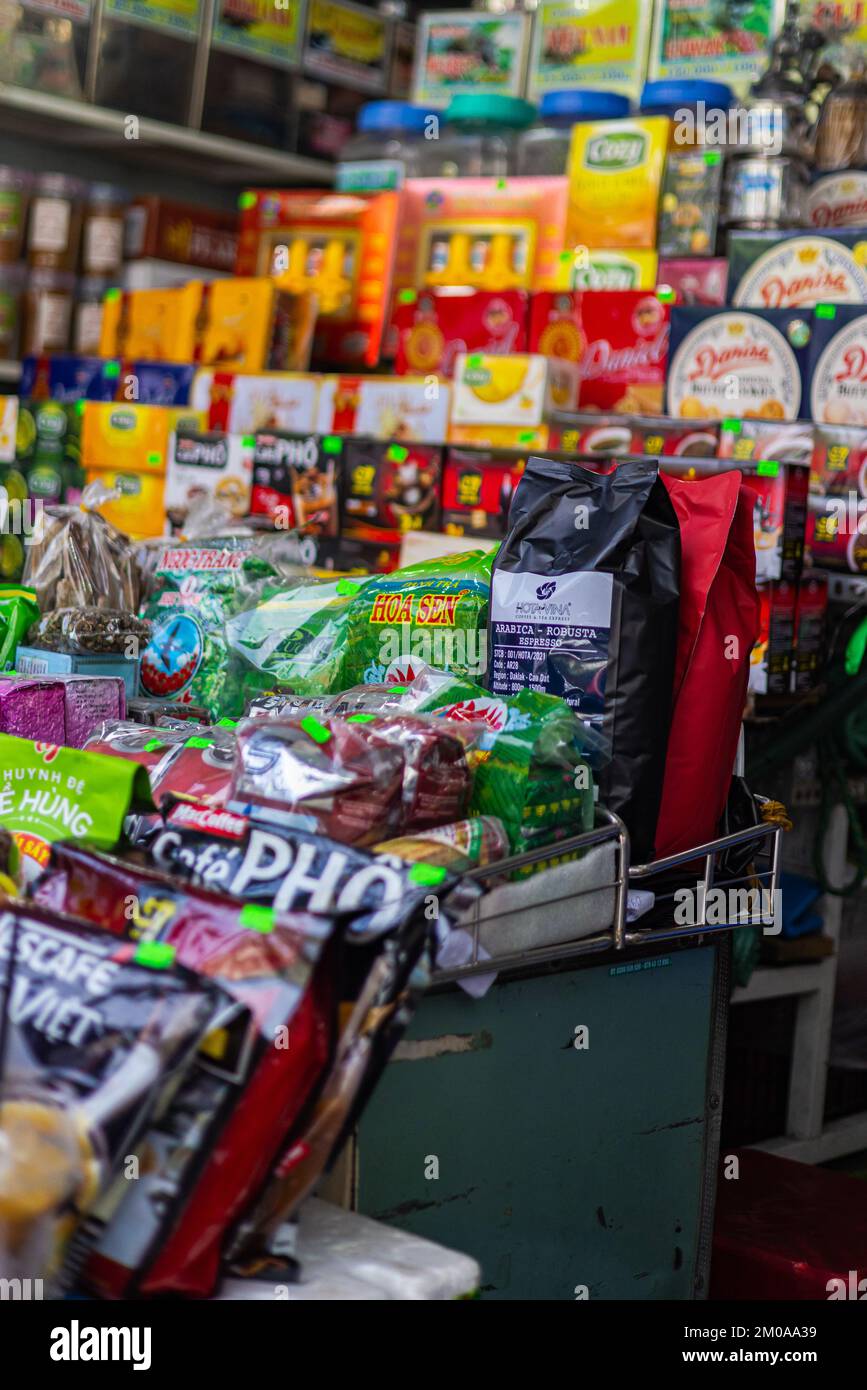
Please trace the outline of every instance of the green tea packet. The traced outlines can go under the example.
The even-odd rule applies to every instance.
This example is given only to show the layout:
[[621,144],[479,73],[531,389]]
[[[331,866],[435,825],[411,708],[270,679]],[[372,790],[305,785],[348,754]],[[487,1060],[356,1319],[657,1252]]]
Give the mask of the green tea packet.
[[382,682],[387,679],[409,679],[420,670],[430,666],[464,677],[482,677],[486,669],[487,619],[492,564],[495,550],[472,550],[411,565],[386,575],[375,576],[360,588],[350,610],[346,684]]
[[12,834],[20,855],[23,880],[32,879],[47,866],[51,844],[67,839],[102,851],[114,848],[122,837],[124,820],[131,810],[155,812],[147,770],[133,761],[0,734],[0,826]]

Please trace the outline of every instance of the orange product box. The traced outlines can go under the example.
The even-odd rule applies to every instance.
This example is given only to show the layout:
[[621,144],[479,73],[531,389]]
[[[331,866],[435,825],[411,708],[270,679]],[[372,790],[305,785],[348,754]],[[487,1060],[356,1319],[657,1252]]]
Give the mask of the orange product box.
[[120,496],[101,505],[98,511],[113,525],[135,539],[161,536],[165,529],[164,485],[170,434],[180,425],[193,429],[204,429],[205,421],[201,414],[186,407],[169,407],[84,401],[82,429],[82,460],[87,482],[98,481],[119,492]]
[[187,364],[194,361],[198,326],[205,286],[202,281],[192,280],[185,285],[175,288],[125,291],[110,289],[106,292],[103,309],[99,353],[102,357],[121,357],[146,361]]
[[513,178],[410,179],[404,184],[394,275],[396,290],[456,286],[495,291],[555,288],[561,278],[568,196],[568,180],[563,177]]
[[318,315],[313,344],[313,361],[351,367],[377,365],[391,299],[392,267],[396,237],[399,197],[394,191],[367,195],[330,192],[262,189],[245,191],[240,197],[241,217],[237,270],[241,276],[274,276],[279,288],[297,293],[312,292],[318,301]]
[[316,298],[312,293],[283,291],[269,276],[229,278],[206,284],[203,295],[201,328],[196,349],[196,360],[199,364],[251,372],[269,369],[304,371],[309,364],[316,313]]

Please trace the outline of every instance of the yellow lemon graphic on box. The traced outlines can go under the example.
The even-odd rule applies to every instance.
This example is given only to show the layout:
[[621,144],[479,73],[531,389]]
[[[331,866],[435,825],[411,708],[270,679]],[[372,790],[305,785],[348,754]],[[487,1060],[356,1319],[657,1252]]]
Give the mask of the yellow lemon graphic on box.
[[463,375],[463,383],[470,388],[477,398],[487,404],[499,404],[518,394],[526,379],[529,365],[526,357],[504,356],[496,358],[486,357],[483,361],[472,355],[467,358]]

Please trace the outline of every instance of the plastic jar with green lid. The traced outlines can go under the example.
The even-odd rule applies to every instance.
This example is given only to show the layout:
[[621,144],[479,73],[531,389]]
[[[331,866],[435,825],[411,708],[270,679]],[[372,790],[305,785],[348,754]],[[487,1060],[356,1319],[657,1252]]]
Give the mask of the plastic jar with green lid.
[[453,97],[440,123],[438,138],[426,140],[424,149],[419,155],[419,174],[429,177],[503,177],[516,173],[515,148],[517,136],[532,124],[535,117],[535,106],[521,98],[495,93],[457,95]]
[[0,166],[0,263],[7,264],[18,262],[22,252],[28,200],[33,181],[32,177],[28,172],[9,166]]

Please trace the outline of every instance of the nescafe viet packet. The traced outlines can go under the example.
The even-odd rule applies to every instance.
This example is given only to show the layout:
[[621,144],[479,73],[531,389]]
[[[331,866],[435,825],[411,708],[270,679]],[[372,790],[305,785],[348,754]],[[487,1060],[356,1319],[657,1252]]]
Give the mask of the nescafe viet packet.
[[215,1285],[225,1231],[255,1192],[292,1123],[320,1081],[332,1047],[336,1004],[333,969],[315,970],[331,935],[335,919],[294,914],[290,919],[262,906],[179,884],[151,870],[61,844],[35,891],[41,902],[73,911],[135,941],[173,948],[176,960],[219,985],[253,1016],[242,1047],[235,1048],[235,1070],[202,1067],[152,1122],[137,1149],[141,1170],[139,1182],[117,1182],[88,1222],[91,1248],[83,1262],[86,1288],[108,1298],[160,1292],[206,1296]]

